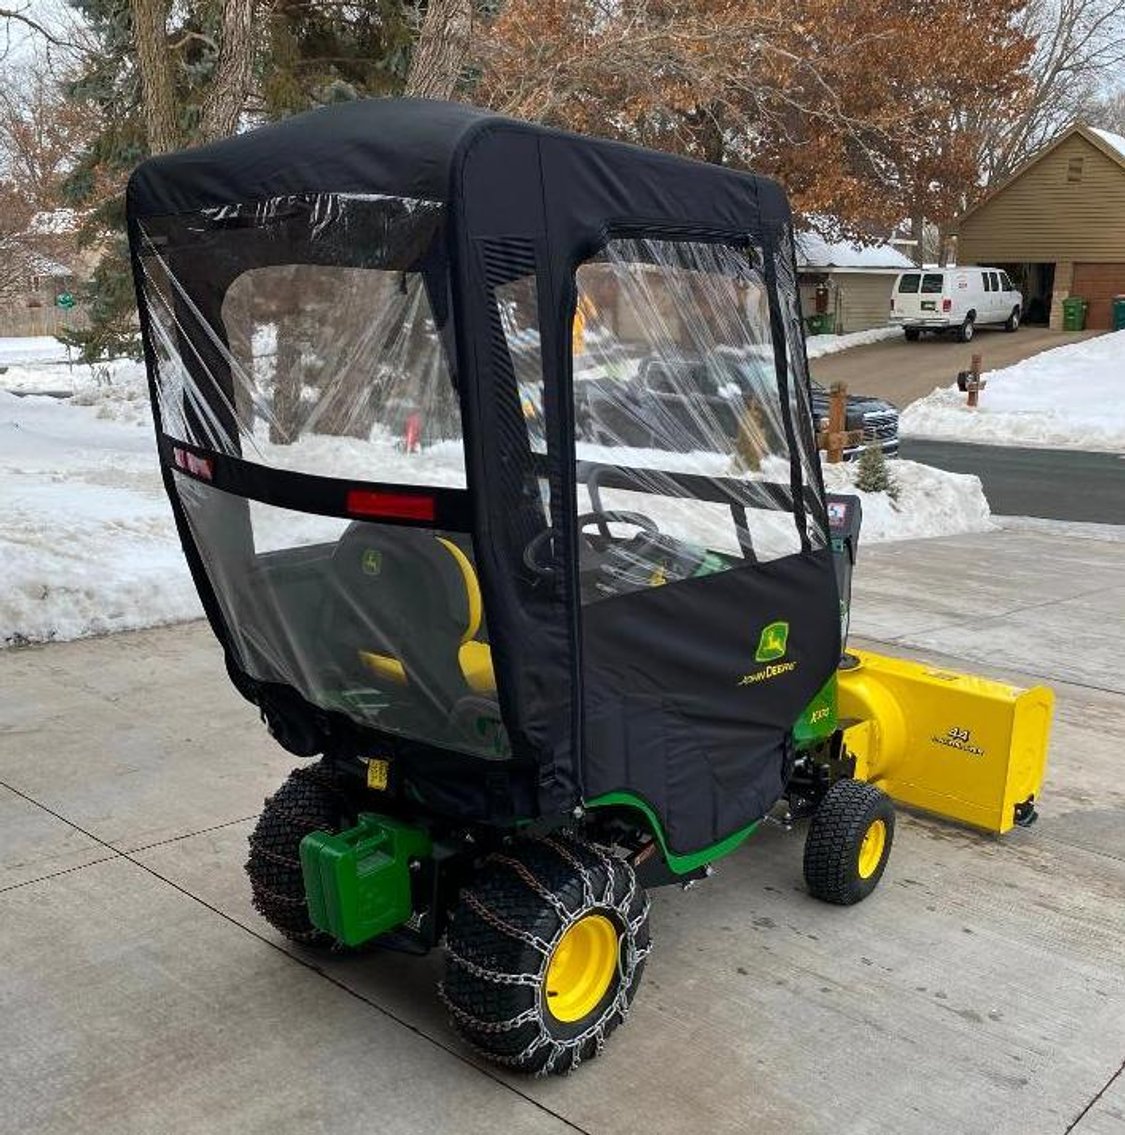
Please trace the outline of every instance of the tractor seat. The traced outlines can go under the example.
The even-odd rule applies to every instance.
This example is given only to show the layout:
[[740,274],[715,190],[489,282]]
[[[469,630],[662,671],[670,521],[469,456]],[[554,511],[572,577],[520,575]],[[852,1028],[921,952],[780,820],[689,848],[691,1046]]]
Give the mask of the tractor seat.
[[[348,564],[349,590],[359,586],[393,616],[385,620],[375,611],[369,618],[385,629],[380,642],[357,642],[357,656],[364,669],[381,683],[407,688],[420,682],[429,688],[453,685],[457,688],[435,690],[451,703],[468,692],[495,698],[496,685],[489,645],[482,640],[483,606],[478,577],[469,555],[451,538],[411,529],[376,529],[365,524],[344,535],[336,555]],[[354,570],[356,563],[368,580],[365,588]],[[449,673],[455,643],[456,675]]]

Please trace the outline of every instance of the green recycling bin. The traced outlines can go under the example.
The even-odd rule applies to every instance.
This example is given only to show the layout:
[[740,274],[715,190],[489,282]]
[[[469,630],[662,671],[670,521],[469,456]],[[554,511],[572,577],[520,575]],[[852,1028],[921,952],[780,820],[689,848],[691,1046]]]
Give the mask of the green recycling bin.
[[834,321],[831,314],[827,313],[815,313],[808,317],[807,322],[810,334],[815,335],[832,334]]
[[1114,331],[1125,330],[1125,295],[1118,295],[1114,297],[1112,308],[1113,310],[1113,327]]
[[1063,300],[1063,329],[1067,331],[1080,331],[1084,329],[1088,302],[1080,297],[1072,297]]

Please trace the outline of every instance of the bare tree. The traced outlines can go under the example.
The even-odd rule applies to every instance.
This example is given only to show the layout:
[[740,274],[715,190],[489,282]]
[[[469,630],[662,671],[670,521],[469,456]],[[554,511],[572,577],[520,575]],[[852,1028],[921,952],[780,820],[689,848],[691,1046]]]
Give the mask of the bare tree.
[[473,0],[429,0],[424,18],[418,34],[406,82],[405,93],[410,96],[433,99],[450,99],[462,72],[472,33]]
[[1002,180],[1072,121],[1094,117],[1108,76],[1120,75],[1125,67],[1125,4],[1120,0],[1030,0],[1020,18],[1023,31],[1037,44],[1029,70],[1031,88],[1018,116],[1006,116],[986,107],[974,126],[982,139],[979,158],[983,185],[990,185]]
[[1090,125],[1125,136],[1125,87],[1098,101],[1087,113],[1087,119]]

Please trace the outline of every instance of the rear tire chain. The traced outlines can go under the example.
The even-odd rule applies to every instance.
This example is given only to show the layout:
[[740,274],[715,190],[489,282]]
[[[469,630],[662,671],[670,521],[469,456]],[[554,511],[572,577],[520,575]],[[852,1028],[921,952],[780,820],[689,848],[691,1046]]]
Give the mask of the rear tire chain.
[[[607,1037],[626,1017],[649,951],[647,895],[638,887],[627,863],[571,837],[563,843],[552,841],[525,842],[509,855],[492,857],[472,885],[473,903],[461,904],[452,919],[447,942],[448,971],[441,993],[457,1029],[471,1045],[492,1061],[540,1075],[569,1072],[600,1051]],[[568,1026],[552,1020],[543,1009],[542,988],[554,946],[572,924],[588,913],[600,913],[614,920],[622,940],[624,960],[619,957],[617,981],[587,1018]],[[480,905],[509,928],[497,934],[493,920],[473,909]],[[543,897],[541,887],[554,896],[566,915]],[[530,943],[532,937],[550,944],[546,954]],[[585,901],[600,892],[608,901]],[[511,870],[513,859],[525,870]]]

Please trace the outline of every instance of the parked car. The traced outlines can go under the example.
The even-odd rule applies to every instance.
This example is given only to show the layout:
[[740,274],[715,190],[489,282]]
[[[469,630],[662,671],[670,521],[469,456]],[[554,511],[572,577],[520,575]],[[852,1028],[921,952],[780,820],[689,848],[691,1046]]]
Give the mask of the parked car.
[[907,340],[916,342],[923,331],[953,332],[962,343],[971,340],[978,325],[1002,325],[1006,331],[1015,331],[1019,326],[1023,310],[1023,298],[1004,271],[986,266],[920,269],[900,273],[896,279],[890,300],[890,323],[902,326]]
[[[577,439],[600,444],[669,450],[718,449],[721,438],[724,451],[734,445],[749,398],[762,389],[761,366],[773,367],[772,353],[758,360],[743,352],[736,355],[719,353],[707,358],[663,355],[642,360],[631,377],[597,377],[575,382]],[[856,459],[867,446],[879,446],[888,457],[898,454],[898,409],[881,399],[859,395],[847,396],[846,429],[862,431],[863,441],[845,450],[844,459]],[[813,424],[819,429],[827,424],[830,394],[822,386],[812,383]]]

